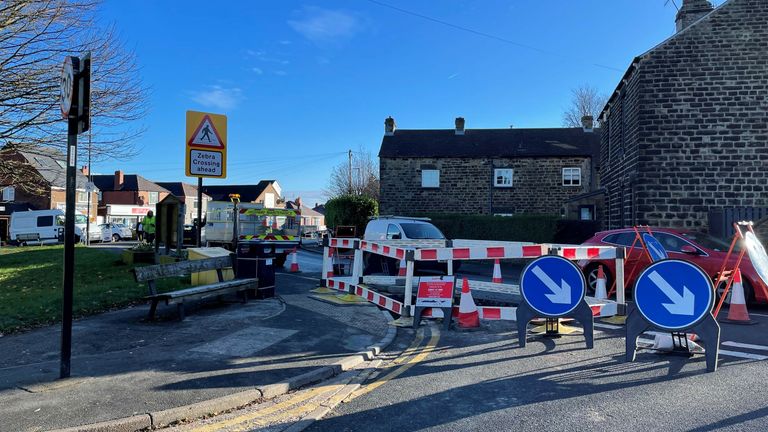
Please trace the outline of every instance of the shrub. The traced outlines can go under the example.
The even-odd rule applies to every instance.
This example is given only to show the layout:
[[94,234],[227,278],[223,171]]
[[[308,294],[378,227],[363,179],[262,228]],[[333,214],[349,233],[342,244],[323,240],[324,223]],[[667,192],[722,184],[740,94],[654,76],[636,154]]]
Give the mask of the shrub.
[[326,204],[326,225],[330,228],[334,228],[340,226],[355,226],[357,230],[357,235],[362,236],[368,221],[370,217],[378,214],[378,202],[372,198],[366,196],[354,195],[345,195],[329,200]]

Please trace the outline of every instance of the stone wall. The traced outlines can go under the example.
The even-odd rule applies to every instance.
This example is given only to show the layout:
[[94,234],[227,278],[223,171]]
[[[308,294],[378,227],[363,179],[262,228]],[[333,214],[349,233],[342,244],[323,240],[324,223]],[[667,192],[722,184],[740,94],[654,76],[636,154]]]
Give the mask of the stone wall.
[[[421,213],[441,213],[486,214],[494,213],[561,214],[565,201],[573,196],[588,192],[591,180],[591,160],[585,157],[562,158],[473,159],[453,158],[380,158],[381,193],[380,200],[380,214],[414,215]],[[492,187],[494,168],[514,168],[513,187],[509,188]],[[440,169],[440,188],[421,188],[421,169]],[[562,186],[562,168],[575,167],[581,168],[581,186]]]
[[[615,99],[607,119],[601,126],[611,129],[603,136],[601,177],[608,190],[606,224],[612,228],[634,224],[707,229],[707,212],[714,207],[768,207],[768,172],[765,168],[768,157],[768,57],[768,3],[762,0],[731,0],[703,20],[679,33],[642,57],[635,72],[631,74],[624,88],[625,106],[632,114],[624,119],[629,132],[622,137],[613,131],[623,122]],[[626,154],[622,160],[610,154],[618,146],[623,146]]]

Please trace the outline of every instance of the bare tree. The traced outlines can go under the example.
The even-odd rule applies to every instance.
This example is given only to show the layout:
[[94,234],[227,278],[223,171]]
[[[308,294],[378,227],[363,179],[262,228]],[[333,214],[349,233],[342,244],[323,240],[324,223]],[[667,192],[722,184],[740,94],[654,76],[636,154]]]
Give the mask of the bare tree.
[[587,116],[592,116],[596,121],[601,111],[607,102],[607,97],[599,94],[597,89],[586,84],[572,90],[571,106],[563,113],[563,127],[582,127],[582,117]]
[[[145,101],[147,90],[139,78],[135,56],[119,41],[113,28],[100,28],[94,20],[99,0],[6,0],[0,3],[0,147],[44,154],[64,153],[66,148],[66,121],[62,119],[59,107],[60,77],[62,64],[65,56],[92,52],[91,115],[92,141],[92,154],[95,160],[130,157],[136,154],[134,141],[145,130],[135,122],[146,114]],[[0,178],[5,178],[4,182],[24,185],[25,179],[19,177],[19,162],[0,156]],[[79,155],[83,161],[87,152],[80,150]]]
[[377,200],[379,199],[379,172],[378,163],[374,161],[369,151],[362,149],[352,153],[351,166],[352,171],[350,177],[350,165],[349,161],[340,164],[332,169],[328,187],[325,192],[328,197],[332,198],[348,194],[368,196]]

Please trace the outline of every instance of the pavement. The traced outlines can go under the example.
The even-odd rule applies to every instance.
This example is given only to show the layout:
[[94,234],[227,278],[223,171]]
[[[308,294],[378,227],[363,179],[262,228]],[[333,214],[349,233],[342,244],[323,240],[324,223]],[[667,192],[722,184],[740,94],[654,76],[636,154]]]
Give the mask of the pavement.
[[[360,352],[371,352],[370,346],[389,341],[394,335],[385,315],[373,306],[336,307],[309,298],[309,290],[317,286],[319,273],[277,273],[277,298],[250,301],[247,305],[235,302],[207,302],[189,309],[183,322],[176,321],[175,306],[160,307],[160,320],[146,322],[147,305],[107,313],[75,321],[73,332],[72,379],[59,380],[60,327],[54,326],[0,339],[0,430],[37,431],[77,426],[134,416],[133,421],[161,423],[229,409],[279,394],[316,380],[334,375],[355,365]],[[307,270],[315,265],[310,256],[304,263]]]

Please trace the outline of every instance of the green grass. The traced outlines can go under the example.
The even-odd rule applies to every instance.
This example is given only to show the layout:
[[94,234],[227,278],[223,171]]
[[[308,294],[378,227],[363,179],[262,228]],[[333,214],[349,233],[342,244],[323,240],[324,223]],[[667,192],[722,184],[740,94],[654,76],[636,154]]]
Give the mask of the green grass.
[[[61,321],[62,297],[63,247],[59,246],[18,248],[8,247],[0,248],[0,333],[10,333],[42,325],[55,323]],[[107,251],[76,247],[73,310],[76,317],[93,314],[135,303],[148,294],[146,285],[135,282],[130,266],[123,264],[119,254]],[[178,289],[189,284],[181,279],[168,278],[158,284],[161,291]]]

